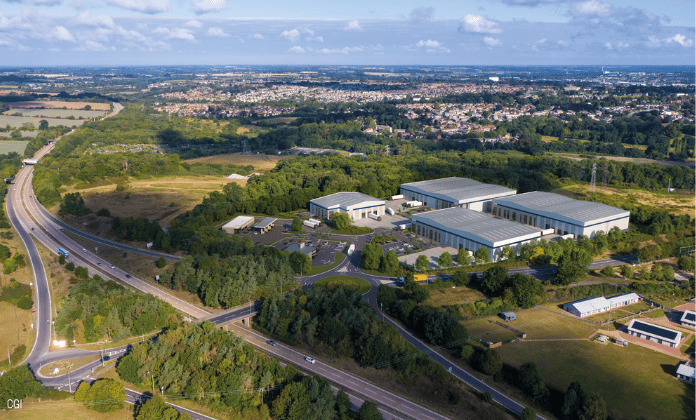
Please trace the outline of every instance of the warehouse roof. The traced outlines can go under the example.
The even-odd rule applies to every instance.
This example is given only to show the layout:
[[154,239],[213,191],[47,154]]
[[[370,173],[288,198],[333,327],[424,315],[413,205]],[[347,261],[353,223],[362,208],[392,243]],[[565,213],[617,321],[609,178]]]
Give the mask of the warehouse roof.
[[606,298],[602,297],[592,297],[567,304],[565,305],[573,307],[582,314],[594,311],[607,311],[610,307],[609,303]]
[[629,216],[631,212],[601,203],[576,200],[562,195],[546,192],[531,192],[497,199],[493,203],[504,206],[575,224],[586,225]]
[[267,227],[272,224],[277,220],[276,218],[268,217],[266,218],[265,218],[260,222],[254,226],[255,228],[262,229]]
[[413,221],[441,229],[490,247],[497,247],[521,241],[540,237],[542,232],[529,226],[505,220],[494,218],[477,211],[458,207],[453,207],[445,209],[411,215]]
[[498,185],[488,184],[483,183],[467,178],[453,177],[415,182],[402,184],[401,189],[406,189],[414,192],[421,193],[436,198],[442,199],[460,204],[490,198],[515,194],[515,190]]
[[224,225],[223,224],[223,228],[234,229],[242,229],[250,224],[254,222],[254,217],[250,216],[238,216],[233,219]]
[[681,332],[670,329],[638,320],[632,319],[628,327],[629,331],[633,330],[664,339],[665,340],[677,343],[681,340]]
[[375,206],[380,205],[384,205],[385,201],[357,192],[341,192],[333,194],[311,200],[311,202],[321,207],[329,209],[332,208],[340,208],[347,209],[350,207],[354,207],[363,204],[371,205]]

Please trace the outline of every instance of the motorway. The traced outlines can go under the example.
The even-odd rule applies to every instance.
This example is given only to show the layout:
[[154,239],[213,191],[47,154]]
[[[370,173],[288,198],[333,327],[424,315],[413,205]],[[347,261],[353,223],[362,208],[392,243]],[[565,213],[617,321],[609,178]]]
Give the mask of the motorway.
[[[7,195],[7,211],[8,217],[25,244],[35,277],[37,339],[26,361],[34,372],[39,372],[36,367],[54,361],[63,360],[100,353],[74,349],[50,352],[52,311],[51,306],[51,296],[42,260],[30,234],[55,254],[59,246],[70,250],[69,260],[78,265],[87,267],[90,275],[98,274],[105,279],[114,279],[135,289],[150,293],[167,302],[188,316],[188,320],[207,319],[221,325],[261,310],[260,302],[255,302],[253,309],[248,306],[214,315],[203,308],[177,298],[159,286],[138,279],[120,268],[111,268],[96,255],[75,242],[62,231],[64,229],[103,244],[151,256],[162,256],[175,261],[177,257],[125,246],[86,234],[63,223],[48,213],[35,197],[32,186],[33,167],[28,165],[16,177],[15,184]],[[446,417],[320,362],[310,366],[304,360],[304,356],[288,347],[279,345],[275,347],[268,346],[264,337],[253,331],[240,331],[249,342],[265,352],[296,365],[302,369],[319,375],[345,388],[355,395],[363,396],[384,406],[393,418],[441,419]],[[371,235],[355,236],[334,235],[342,239],[351,240],[358,248],[352,257],[345,258],[335,267],[319,275],[296,278],[304,288],[310,287],[317,281],[328,276],[349,275],[365,279],[373,286],[366,296],[370,305],[380,314],[376,296],[378,286],[384,281],[390,281],[389,277],[369,275],[360,270],[360,248],[371,239]],[[390,319],[385,317],[408,341],[469,386],[481,392],[490,392],[495,402],[518,414],[525,407],[482,382],[435,351]],[[67,377],[44,378],[37,375],[44,384],[61,388],[70,387],[89,377],[94,367],[102,362],[97,361],[77,369]],[[556,266],[509,270],[511,274],[517,272],[531,275],[541,279],[551,278],[556,270]],[[618,258],[594,261],[590,267],[594,269],[610,265],[621,265],[633,259],[632,255]],[[50,144],[38,152],[34,159],[40,159],[53,149],[54,144]],[[134,402],[143,396],[129,390],[129,396]],[[119,354],[125,351],[124,345],[110,350]],[[189,412],[193,418],[204,419],[209,417]]]

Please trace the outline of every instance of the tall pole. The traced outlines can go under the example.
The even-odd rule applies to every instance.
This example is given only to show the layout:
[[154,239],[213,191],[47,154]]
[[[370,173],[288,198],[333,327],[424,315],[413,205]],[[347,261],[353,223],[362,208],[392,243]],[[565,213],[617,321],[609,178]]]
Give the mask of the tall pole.
[[102,359],[101,357],[102,361],[102,367],[104,367],[104,355],[103,344],[101,344],[102,349],[101,347]]
[[71,384],[70,373],[70,366],[69,369],[68,373],[69,379],[69,388],[71,394],[72,392]]
[[12,366],[11,362],[10,351],[10,347],[8,347],[8,357],[9,365]]

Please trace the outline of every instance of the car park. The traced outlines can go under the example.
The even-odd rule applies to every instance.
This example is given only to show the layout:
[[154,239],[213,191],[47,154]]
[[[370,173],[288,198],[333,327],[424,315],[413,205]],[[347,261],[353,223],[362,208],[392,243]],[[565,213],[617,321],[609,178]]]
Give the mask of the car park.
[[315,360],[311,357],[307,356],[306,358],[305,356],[305,360],[310,363],[314,364],[315,362]]

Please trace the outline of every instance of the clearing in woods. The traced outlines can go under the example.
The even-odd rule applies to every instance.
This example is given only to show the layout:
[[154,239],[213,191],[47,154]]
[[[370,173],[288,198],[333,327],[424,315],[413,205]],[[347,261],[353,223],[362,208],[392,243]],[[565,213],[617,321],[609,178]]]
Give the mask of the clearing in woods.
[[[67,217],[62,218],[90,224],[100,217],[96,218],[96,212],[102,208],[107,208],[110,212],[112,217],[132,217],[137,218],[144,217],[150,221],[157,221],[162,227],[166,227],[177,216],[191,209],[198,204],[212,191],[222,191],[225,184],[236,183],[243,187],[246,183],[246,179],[233,180],[220,176],[192,176],[190,177],[162,177],[142,179],[131,179],[128,183],[129,188],[124,191],[116,191],[116,184],[83,189],[76,189],[72,186],[67,186],[65,193],[79,192],[84,199],[86,205],[93,213],[81,218]],[[59,208],[57,205],[51,210],[56,214]]]
[[592,197],[597,201],[614,206],[619,207],[622,205],[639,205],[668,211],[672,214],[678,215],[687,214],[693,217],[694,207],[694,197],[691,191],[680,190],[670,193],[663,191],[650,191],[634,188],[629,188],[603,187],[597,186],[597,192],[591,195],[589,193],[589,184],[573,184],[552,192],[575,198],[581,198],[586,199]]
[[264,171],[273,169],[280,160],[286,157],[272,155],[256,154],[250,154],[244,155],[240,153],[235,153],[231,154],[224,154],[204,157],[187,160],[188,163],[198,162],[212,164],[231,164],[243,166],[252,165],[257,171]]

